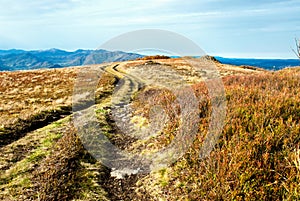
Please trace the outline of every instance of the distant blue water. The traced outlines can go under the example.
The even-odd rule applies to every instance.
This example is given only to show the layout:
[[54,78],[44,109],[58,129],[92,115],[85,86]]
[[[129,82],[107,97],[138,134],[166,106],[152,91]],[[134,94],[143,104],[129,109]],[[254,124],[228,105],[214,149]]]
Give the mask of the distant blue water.
[[279,70],[287,67],[300,66],[300,60],[298,59],[248,59],[236,58],[232,58],[214,57],[222,63],[226,64],[237,65],[243,65],[254,66],[262,68],[269,70]]

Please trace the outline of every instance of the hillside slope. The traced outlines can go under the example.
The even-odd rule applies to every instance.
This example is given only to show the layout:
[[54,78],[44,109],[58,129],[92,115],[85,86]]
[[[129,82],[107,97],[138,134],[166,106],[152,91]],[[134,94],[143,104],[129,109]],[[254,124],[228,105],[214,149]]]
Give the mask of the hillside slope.
[[[272,72],[256,69],[243,68],[217,63],[218,73],[203,69],[196,73],[183,59],[159,59],[155,60],[143,60],[47,70],[7,72],[0,72],[0,200],[254,200],[296,200],[300,198],[300,96],[300,68],[295,68]],[[192,87],[194,93],[199,100],[198,132],[192,144],[184,155],[164,169],[121,176],[117,171],[107,167],[93,157],[90,150],[85,150],[86,141],[79,133],[80,126],[74,125],[74,112],[72,115],[72,101],[76,80],[87,77],[76,77],[84,70],[91,70],[89,76],[94,76],[97,71],[104,72],[96,86],[95,105],[91,106],[89,101],[79,103],[83,113],[87,110],[93,111],[104,135],[116,146],[123,150],[140,154],[151,154],[169,145],[176,136],[176,131],[180,122],[177,115],[181,113],[177,108],[175,99],[170,90],[163,89],[163,84],[174,83],[178,77]],[[198,158],[209,127],[212,105],[204,80],[218,75],[222,77],[226,95],[227,106],[225,123],[218,141],[208,158]],[[136,129],[146,129],[153,120],[153,112],[158,116],[163,110],[167,116],[166,121],[161,117],[157,123],[163,122],[163,129],[151,137],[141,139],[134,135],[131,127],[122,128],[122,121],[132,121]],[[160,108],[153,108],[153,104],[159,104]],[[131,106],[132,110],[127,110],[126,104]]]

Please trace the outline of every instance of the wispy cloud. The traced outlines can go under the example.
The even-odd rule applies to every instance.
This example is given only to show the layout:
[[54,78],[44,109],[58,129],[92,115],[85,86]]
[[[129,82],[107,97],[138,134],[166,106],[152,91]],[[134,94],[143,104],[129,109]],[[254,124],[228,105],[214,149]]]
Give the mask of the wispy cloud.
[[[278,50],[287,51],[285,43],[289,47],[293,42],[290,38],[300,34],[299,29],[300,16],[298,12],[300,8],[300,2],[296,0],[254,0],[250,1],[230,0],[226,1],[220,0],[191,0],[184,2],[177,0],[159,0],[147,1],[129,0],[125,1],[121,0],[64,0],[45,0],[41,1],[31,0],[26,1],[18,0],[0,0],[0,24],[1,28],[0,41],[0,49],[5,48],[11,44],[12,49],[17,42],[23,48],[63,47],[67,49],[93,47],[115,35],[128,31],[146,28],[158,28],[171,30],[185,35],[206,47],[208,51],[231,52],[248,51],[255,52],[255,47],[259,53],[261,49],[274,52],[274,45],[266,44],[271,37],[277,40]],[[253,49],[245,50],[243,46],[248,46]],[[261,45],[269,46],[273,48],[267,49]],[[252,44],[257,41],[256,47]]]

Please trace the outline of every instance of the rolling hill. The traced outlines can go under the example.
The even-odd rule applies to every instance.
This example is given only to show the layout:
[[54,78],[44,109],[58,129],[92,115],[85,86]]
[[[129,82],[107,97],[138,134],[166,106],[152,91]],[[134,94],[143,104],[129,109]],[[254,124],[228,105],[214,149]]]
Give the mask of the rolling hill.
[[[34,200],[45,201],[60,200],[64,201],[73,200],[81,201],[116,200],[150,201],[163,200],[299,200],[300,196],[300,75],[300,68],[287,68],[276,72],[250,67],[239,67],[216,62],[218,73],[204,67],[196,71],[181,58],[173,59],[153,59],[109,63],[78,67],[8,72],[0,72],[0,200]],[[160,153],[175,142],[186,144],[189,131],[180,139],[180,129],[196,128],[196,134],[190,146],[172,164],[147,171],[138,168],[136,172],[128,172],[135,160],[124,162],[122,167],[113,168],[105,164],[105,160],[98,160],[94,151],[105,156],[117,156],[110,150],[97,145],[105,145],[111,143],[120,149],[133,154],[136,158]],[[214,117],[213,110],[226,98],[226,116],[216,144],[206,157],[200,157]],[[215,76],[220,76],[224,87],[224,96],[210,96],[207,82],[212,84],[215,92]],[[173,87],[177,80],[188,84],[191,88],[184,86],[175,91],[162,87],[170,82]],[[181,105],[189,105],[193,93],[197,101],[191,111],[187,106],[183,110]],[[159,162],[162,157],[174,157],[171,151],[152,159]],[[184,125],[183,115],[193,123]],[[112,162],[118,162],[119,157],[109,157]],[[97,77],[96,71],[103,72],[102,76]],[[89,92],[91,87],[95,93],[91,97]],[[100,79],[99,82],[92,82],[93,78]],[[106,141],[96,136],[108,137]],[[90,97],[94,100],[94,104],[90,105]],[[142,137],[136,134],[148,134]],[[80,116],[82,121],[75,121]],[[150,164],[144,163],[142,168]],[[86,73],[79,76],[79,72]],[[150,133],[146,132],[150,126]]]

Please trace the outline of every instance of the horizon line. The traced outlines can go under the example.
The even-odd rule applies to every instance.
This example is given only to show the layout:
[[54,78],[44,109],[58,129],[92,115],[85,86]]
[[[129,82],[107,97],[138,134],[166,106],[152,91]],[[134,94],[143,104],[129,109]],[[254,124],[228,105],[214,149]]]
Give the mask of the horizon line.
[[[285,57],[267,56],[240,56],[224,55],[216,53],[212,53],[212,54],[207,53],[206,55],[223,58],[234,59],[266,59],[270,60],[274,59],[283,60],[289,59],[290,60],[299,60],[299,58],[293,57]],[[32,49],[10,48],[6,48],[4,49],[0,49],[0,51],[18,50],[25,51],[45,51],[53,49],[60,50],[68,52],[74,52],[80,50],[104,50],[106,49],[90,48],[84,48],[70,49],[52,48],[36,49]],[[159,55],[163,55],[173,57],[181,57],[183,56],[175,55],[171,55],[159,54],[158,52],[153,54],[142,54],[134,51],[130,52],[130,51],[126,53],[130,53],[139,54],[144,56]],[[124,52],[126,51],[118,50],[114,50],[116,51],[120,51]],[[194,55],[196,57],[200,55]],[[105,50],[108,51],[110,50]]]

